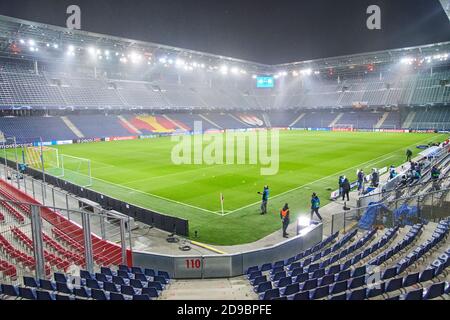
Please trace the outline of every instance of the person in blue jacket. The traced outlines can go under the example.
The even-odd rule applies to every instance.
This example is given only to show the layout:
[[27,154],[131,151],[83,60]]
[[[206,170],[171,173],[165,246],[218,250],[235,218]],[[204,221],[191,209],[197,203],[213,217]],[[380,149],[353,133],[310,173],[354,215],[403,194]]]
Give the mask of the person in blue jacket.
[[320,204],[320,200],[316,193],[314,193],[312,194],[311,203],[311,219],[312,221],[313,217],[314,212],[322,222],[322,218],[320,214],[319,213]]
[[267,204],[269,196],[269,188],[266,184],[262,192],[258,192],[258,194],[262,195],[261,210],[261,215],[266,214],[267,212]]

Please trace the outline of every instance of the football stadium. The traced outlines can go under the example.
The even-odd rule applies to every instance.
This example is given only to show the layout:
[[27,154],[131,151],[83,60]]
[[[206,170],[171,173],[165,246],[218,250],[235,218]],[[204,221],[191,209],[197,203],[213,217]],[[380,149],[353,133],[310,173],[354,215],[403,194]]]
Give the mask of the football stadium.
[[[450,41],[277,64],[266,64],[237,58],[32,21],[0,15],[0,300],[449,300],[450,291]],[[449,14],[449,1],[440,1],[440,10]]]

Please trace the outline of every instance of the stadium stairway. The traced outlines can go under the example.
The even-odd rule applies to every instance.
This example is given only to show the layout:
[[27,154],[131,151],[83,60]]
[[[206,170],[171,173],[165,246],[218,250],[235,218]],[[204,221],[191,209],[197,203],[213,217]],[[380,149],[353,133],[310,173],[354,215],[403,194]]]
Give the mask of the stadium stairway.
[[412,111],[410,111],[402,125],[402,128],[409,128],[414,120],[416,115],[416,112]]
[[201,118],[211,124],[215,127],[219,129],[224,129],[216,123],[209,119],[205,116],[201,114],[199,114],[200,118]]
[[339,113],[336,117],[329,125],[329,127],[333,127],[344,115],[344,113]]
[[175,128],[179,128],[177,129],[185,131],[189,131],[191,130],[188,126],[183,123],[182,122],[171,119],[168,115],[163,115],[164,118],[175,126]]
[[76,127],[74,123],[72,123],[68,117],[62,116],[61,118],[63,121],[72,132],[79,138],[84,138],[84,136],[82,132]]
[[386,120],[389,116],[389,112],[385,112],[381,118],[380,119],[375,126],[376,130],[377,129],[381,128]]
[[119,121],[122,126],[130,132],[130,133],[135,134],[141,135],[143,133],[139,130],[132,124],[126,119],[122,116],[118,116]]
[[301,113],[290,125],[289,123],[289,127],[291,127],[295,126],[295,124],[299,122],[306,114],[305,113]]

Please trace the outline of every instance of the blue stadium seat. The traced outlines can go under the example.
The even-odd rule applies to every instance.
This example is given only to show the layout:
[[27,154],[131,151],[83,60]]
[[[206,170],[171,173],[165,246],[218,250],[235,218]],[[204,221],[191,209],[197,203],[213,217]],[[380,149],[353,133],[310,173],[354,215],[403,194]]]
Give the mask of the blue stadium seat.
[[32,300],[37,300],[36,289],[34,288],[19,287],[19,297],[23,299]]
[[56,284],[54,282],[47,280],[43,279],[39,279],[39,287],[42,289],[50,291],[56,291]]
[[272,269],[272,264],[270,263],[266,263],[262,265],[260,270],[263,272],[268,271]]
[[144,286],[142,282],[142,281],[135,279],[131,279],[130,282],[130,286],[135,287],[133,288],[138,288],[142,289]]
[[402,296],[403,300],[422,300],[423,298],[423,288],[422,288],[407,292],[406,294]]
[[123,270],[118,270],[117,272],[117,276],[124,278],[129,279],[132,277],[132,274],[127,271]]
[[77,297],[86,298],[91,298],[91,290],[87,288],[83,287],[75,287],[73,291],[74,291],[74,295]]
[[101,273],[112,277],[113,276],[115,275],[111,269],[112,268],[106,267],[101,267]]
[[294,284],[289,285],[284,288],[280,289],[280,293],[283,295],[288,296],[298,293],[300,290],[299,284],[298,283],[294,283]]
[[60,293],[69,294],[69,295],[73,294],[73,290],[69,288],[66,282],[56,282],[56,290]]
[[103,273],[97,273],[95,274],[95,278],[97,281],[104,282],[108,282],[112,281],[112,276],[109,276]]
[[120,292],[123,294],[131,296],[142,293],[142,290],[137,288],[133,288],[132,286],[126,285],[122,285],[121,288]]
[[299,274],[298,276],[294,277],[293,278],[293,282],[296,283],[302,283],[308,280],[309,278],[309,273],[306,272],[306,273]]
[[115,284],[110,282],[104,282],[103,285],[103,289],[106,291],[110,292],[119,293],[119,290],[118,285]]
[[341,270],[341,266],[339,265],[334,265],[330,267],[327,271],[327,275],[333,275],[339,273]]
[[145,268],[144,270],[144,274],[147,276],[149,276],[154,277],[156,274],[154,270],[152,269]]
[[80,270],[80,277],[83,279],[94,279],[94,275],[89,272],[86,270]]
[[159,282],[156,282],[152,281],[147,283],[147,287],[151,287],[155,288],[160,291],[162,291],[164,289],[164,285]]
[[320,278],[324,276],[325,274],[325,269],[317,269],[319,270],[315,270],[313,273],[311,278]]
[[[288,271],[293,271],[294,269],[301,268],[301,262],[295,262],[291,264],[290,264],[288,268]],[[304,270],[300,271],[303,272],[303,271]]]
[[319,282],[318,286],[322,286],[329,285],[333,283],[334,283],[334,275],[327,275],[323,277],[319,280]]
[[111,292],[110,295],[110,300],[116,300],[114,301],[120,300],[118,301],[122,300],[126,300],[123,294],[114,292]]
[[348,294],[347,300],[365,300],[367,297],[367,289],[365,288],[361,288],[363,289],[358,289],[353,291]]
[[[256,271],[260,271],[258,266],[251,266],[253,267],[249,267],[246,272],[246,274],[249,274]],[[152,275],[148,274],[151,276],[154,276],[154,274],[155,276],[154,271]],[[148,270],[147,268],[146,270]]]
[[[303,273],[304,273],[304,271],[302,267],[299,267],[292,270],[292,271],[288,273],[290,276],[294,277],[299,275]],[[306,274],[308,274],[307,271]]]
[[309,280],[308,280],[303,283],[299,284],[300,286],[300,290],[302,291],[311,290],[316,288],[318,284],[318,279],[311,279]]
[[382,275],[382,280],[385,280],[390,279],[396,276],[397,274],[397,267],[392,267],[385,270]]
[[39,285],[35,278],[31,277],[23,276],[24,284],[26,287],[39,288]]
[[445,294],[446,288],[446,283],[444,282],[439,282],[441,283],[436,283],[431,285],[428,289],[425,290],[423,297],[424,300],[428,300],[436,298],[444,294]]
[[131,267],[131,272],[134,274],[144,274],[144,270],[140,267]]
[[365,285],[366,281],[365,276],[360,276],[362,277],[355,278],[348,280],[349,284],[349,289],[353,289],[361,287]]
[[130,268],[128,266],[124,265],[119,265],[118,268],[119,271],[124,271],[128,273],[129,271],[130,273]]
[[290,277],[285,277],[283,278],[282,278],[276,283],[276,287],[280,288],[285,287],[291,284],[292,284],[292,278]]
[[151,287],[147,287],[142,289],[142,295],[146,295],[151,298],[156,298],[160,295],[159,294],[156,288]]
[[18,297],[19,295],[19,291],[18,287],[14,285],[3,284],[2,283],[0,287],[1,289],[1,293],[8,296],[13,297]]
[[260,271],[253,271],[255,272],[251,272],[250,274],[247,274],[248,281],[249,279],[250,281],[262,275],[262,272]]
[[102,286],[97,280],[93,279],[87,279],[86,282],[86,286],[91,289],[96,289],[101,290],[103,289]]
[[336,282],[338,282],[350,279],[351,273],[351,271],[349,270],[344,270],[337,274],[336,278]]
[[114,284],[121,285],[129,285],[129,279],[118,276],[113,276],[112,281]]
[[65,274],[56,272],[54,274],[54,280],[57,284],[58,282],[62,283],[67,283],[68,281],[68,280]]
[[309,291],[303,291],[305,292],[300,292],[295,294],[295,295],[292,296],[291,300],[310,300],[310,295]]
[[36,294],[37,300],[45,300],[47,301],[56,300],[55,294],[48,292],[49,291],[36,290]]
[[280,293],[278,288],[273,288],[275,289],[270,289],[266,291],[265,292],[260,294],[259,299],[262,300],[271,300],[271,299],[280,297]]
[[73,300],[75,299],[71,296],[65,295],[55,294],[55,300],[60,301],[66,301]]
[[403,278],[396,278],[388,281],[386,285],[385,292],[388,293],[397,290],[401,289],[403,284]]
[[271,269],[269,273],[270,275],[274,275],[280,272],[283,272],[284,271],[284,267],[274,267],[276,268]]
[[434,269],[427,269],[423,271],[420,274],[419,278],[419,282],[425,282],[430,280],[433,279],[434,275]]
[[327,285],[328,286],[319,287],[312,291],[311,295],[311,299],[315,300],[316,299],[321,299],[327,297],[329,293],[329,286]]
[[279,272],[273,275],[271,278],[272,281],[277,281],[281,279],[282,278],[286,277],[286,272],[284,271],[280,272]]
[[417,272],[415,273],[409,274],[404,278],[402,286],[405,288],[406,288],[413,285],[417,284],[419,281],[419,273]]
[[144,274],[139,273],[135,273],[135,279],[138,280],[146,282],[150,281],[154,278],[153,277],[147,276]]
[[363,266],[359,267],[353,270],[353,271],[351,275],[352,278],[354,278],[362,276],[366,274],[366,266]]
[[260,276],[251,281],[251,284],[254,286],[256,286],[263,282],[266,282],[267,280],[267,276],[265,275],[261,276]]
[[91,297],[95,300],[109,300],[109,298],[106,294],[105,291],[97,289],[92,289],[91,292]]
[[343,292],[347,290],[348,289],[348,285],[347,281],[340,281],[342,282],[337,282],[331,285],[330,290],[330,294],[338,294]]
[[269,281],[261,283],[254,289],[256,293],[261,293],[266,291],[270,289],[272,289],[272,283]]

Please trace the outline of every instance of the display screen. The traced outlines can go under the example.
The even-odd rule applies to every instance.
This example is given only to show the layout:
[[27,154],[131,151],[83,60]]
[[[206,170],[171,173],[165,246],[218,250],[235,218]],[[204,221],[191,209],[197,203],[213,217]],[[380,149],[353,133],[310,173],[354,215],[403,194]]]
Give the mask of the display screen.
[[274,86],[274,78],[271,76],[259,76],[256,78],[257,84],[257,88],[273,88]]

